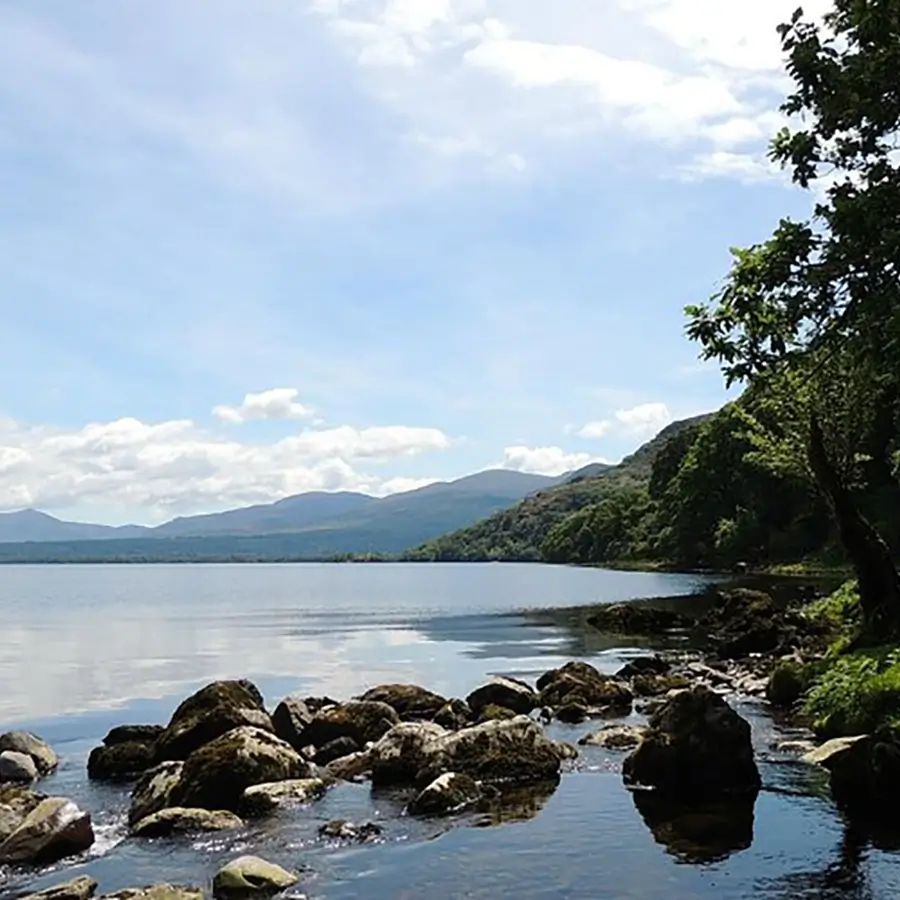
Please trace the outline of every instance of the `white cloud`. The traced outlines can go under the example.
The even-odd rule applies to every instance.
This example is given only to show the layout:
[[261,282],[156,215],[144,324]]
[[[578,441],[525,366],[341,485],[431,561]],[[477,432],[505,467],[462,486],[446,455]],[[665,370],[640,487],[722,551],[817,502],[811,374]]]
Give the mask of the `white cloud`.
[[672,416],[664,403],[647,403],[630,409],[616,411],[615,418],[628,434],[650,437],[658,433],[663,428],[672,422]]
[[552,476],[560,475],[580,468],[592,462],[602,462],[606,461],[586,453],[570,453],[558,447],[540,447],[514,446],[505,448],[502,467],[516,471]]
[[784,178],[780,168],[767,159],[765,153],[737,153],[724,150],[719,150],[698,155],[693,161],[681,167],[679,174],[683,181],[697,181],[709,178],[728,178],[745,183],[752,183]]
[[358,469],[359,464],[382,464],[448,448],[451,440],[438,429],[394,426],[357,429],[349,426],[307,431],[269,443],[246,443],[215,436],[187,420],[150,424],[131,418],[70,429],[30,426],[0,419],[0,510],[32,506],[48,510],[101,508],[105,510],[144,511],[143,521],[156,521],[175,514],[212,511],[255,502],[266,502],[303,491],[350,489],[381,495],[407,489],[414,482],[393,477],[386,479]]
[[413,478],[400,476],[383,481],[376,493],[379,496],[383,496],[398,493],[403,493],[415,490],[437,483],[440,479],[434,478]]
[[234,424],[239,424],[254,420],[279,419],[299,419],[311,417],[315,412],[312,408],[297,402],[298,390],[291,388],[275,388],[263,392],[246,394],[241,405],[237,407],[222,405],[216,406],[213,410],[213,415],[222,421]]
[[599,420],[590,422],[586,424],[577,432],[578,436],[588,439],[600,439],[608,435],[612,427],[610,422],[605,420]]

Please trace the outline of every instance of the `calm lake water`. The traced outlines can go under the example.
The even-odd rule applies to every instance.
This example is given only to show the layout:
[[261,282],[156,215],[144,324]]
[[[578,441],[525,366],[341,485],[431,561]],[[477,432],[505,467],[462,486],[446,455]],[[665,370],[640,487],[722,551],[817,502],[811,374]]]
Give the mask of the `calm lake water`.
[[[206,885],[220,862],[243,852],[255,852],[291,868],[309,870],[301,888],[312,898],[585,898],[888,898],[900,893],[900,840],[848,830],[831,804],[822,775],[770,750],[778,734],[763,710],[743,703],[740,711],[751,720],[766,784],[754,807],[736,820],[661,813],[621,787],[621,754],[589,748],[555,791],[527,795],[487,820],[419,821],[400,815],[407,797],[396,793],[374,794],[367,785],[343,785],[303,812],[284,813],[239,833],[211,838],[146,841],[128,840],[124,824],[128,790],[88,784],[84,769],[88,752],[115,723],[165,722],[181,698],[211,679],[250,676],[273,704],[290,690],[346,698],[379,683],[408,680],[451,696],[464,696],[492,673],[531,679],[577,655],[610,672],[639,650],[577,626],[578,616],[550,615],[547,610],[647,597],[687,595],[705,586],[701,577],[518,565],[356,565],[3,567],[0,572],[0,729],[27,727],[50,741],[63,758],[60,769],[40,790],[71,797],[93,814],[99,841],[88,857],[36,872],[0,871],[0,897],[13,897],[88,872],[100,881],[100,893],[161,881]],[[385,840],[361,847],[331,846],[317,839],[317,825],[337,816],[382,822]],[[552,726],[553,737],[573,742],[596,725]]]

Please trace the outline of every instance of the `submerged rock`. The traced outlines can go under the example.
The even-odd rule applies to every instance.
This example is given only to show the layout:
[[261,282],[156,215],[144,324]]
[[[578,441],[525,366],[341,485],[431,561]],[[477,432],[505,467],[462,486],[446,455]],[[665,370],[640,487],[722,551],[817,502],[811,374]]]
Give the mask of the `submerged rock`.
[[87,764],[88,776],[91,780],[108,781],[112,782],[133,780],[154,765],[154,749],[152,744],[130,741],[95,747],[91,752]]
[[7,839],[22,823],[26,818],[46,797],[22,787],[16,786],[0,786],[0,844]]
[[439,695],[416,685],[402,684],[386,684],[368,690],[360,699],[366,701],[386,703],[394,709],[401,721],[431,721],[446,704],[447,700]]
[[395,725],[400,723],[399,716],[392,707],[385,703],[370,701],[351,701],[340,706],[327,708],[317,713],[304,731],[301,737],[304,746],[308,744],[318,748],[337,739],[347,737],[352,739],[360,747],[378,740]]
[[138,781],[132,792],[128,819],[130,827],[148,816],[172,805],[172,795],[180,779],[184,763],[179,761],[171,761],[163,763],[144,773]]
[[38,770],[32,757],[24,753],[8,750],[0,753],[0,782],[30,783],[38,778]]
[[335,819],[319,827],[319,835],[326,838],[360,842],[364,842],[374,839],[382,834],[382,828],[376,824],[370,822],[359,825],[343,819]]
[[165,837],[175,834],[185,834],[195,832],[209,832],[231,830],[243,827],[243,821],[233,813],[221,810],[215,811],[177,807],[169,807],[140,820],[132,829],[134,835],[140,837]]
[[204,900],[204,893],[201,889],[193,887],[177,886],[166,884],[159,884],[150,887],[124,889],[111,894],[105,895],[98,900]]
[[45,864],[78,854],[91,847],[94,842],[94,836],[90,815],[81,811],[72,801],[62,798],[48,798],[41,801],[27,816],[13,833],[0,844],[0,863],[18,863]]
[[648,729],[644,726],[630,725],[618,725],[616,726],[609,726],[596,732],[586,735],[579,740],[579,744],[583,746],[598,746],[606,748],[619,750],[632,749],[639,745]]
[[588,624],[601,631],[617,634],[644,635],[656,635],[675,629],[683,629],[693,625],[693,620],[674,611],[656,608],[647,604],[621,603],[598,608],[587,620]]
[[242,856],[226,864],[215,875],[213,881],[213,895],[218,898],[249,897],[270,895],[297,884],[299,880],[297,876],[274,864],[254,856]]
[[267,731],[251,727],[241,727],[227,733],[192,753],[185,762],[180,778],[171,795],[173,805],[210,809],[225,809],[237,812],[245,790],[252,785],[308,777],[312,774],[309,763],[288,744]]
[[433,723],[402,723],[389,730],[371,749],[372,781],[375,786],[401,784],[410,784],[416,781],[418,774],[428,764],[430,747],[437,740],[448,734],[442,727]]
[[259,816],[267,814],[286,804],[302,804],[310,802],[324,795],[329,786],[329,782],[321,778],[291,779],[275,783],[253,785],[245,790],[240,805],[241,813],[248,816]]
[[491,681],[475,690],[467,698],[467,702],[474,715],[479,716],[487,707],[494,706],[510,710],[516,714],[529,714],[538,704],[538,696],[530,686],[518,680],[506,677],[495,676]]
[[438,777],[419,793],[409,805],[409,812],[418,815],[447,815],[459,812],[476,804],[482,797],[481,787],[469,776],[461,773],[449,772]]
[[194,751],[238,727],[248,726],[274,733],[272,722],[264,708],[262,695],[250,681],[235,681],[220,681],[209,684],[181,703],[164,732],[158,738],[155,744],[157,760],[184,760]]
[[97,881],[89,876],[81,876],[66,882],[26,896],[21,900],[90,900],[94,895],[98,886]]
[[9,751],[26,755],[32,759],[39,775],[43,777],[48,775],[57,768],[59,761],[58,756],[48,744],[40,738],[29,732],[23,731],[14,731],[0,734],[0,752]]
[[719,695],[702,686],[676,695],[651,717],[648,730],[636,750],[623,763],[623,773],[626,783],[654,787],[664,792],[691,797],[758,791],[761,783],[754,757],[749,725]]
[[302,751],[304,744],[300,741],[303,733],[315,715],[303,698],[296,694],[288,696],[278,704],[272,715],[272,722],[277,736],[288,743],[298,752]]

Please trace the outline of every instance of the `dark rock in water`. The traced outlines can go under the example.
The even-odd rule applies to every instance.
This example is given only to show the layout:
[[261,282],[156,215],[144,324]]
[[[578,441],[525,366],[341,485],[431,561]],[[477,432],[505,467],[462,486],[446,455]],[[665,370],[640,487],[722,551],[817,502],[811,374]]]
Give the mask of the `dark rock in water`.
[[172,885],[168,884],[160,884],[152,886],[139,888],[128,888],[103,896],[98,900],[204,900],[204,891],[198,888]]
[[273,895],[299,882],[297,876],[274,864],[254,856],[244,856],[229,862],[216,873],[213,880],[213,893],[216,898],[246,898]]
[[655,608],[649,605],[630,603],[623,603],[600,607],[587,620],[588,624],[600,631],[616,634],[645,635],[658,635],[671,630],[689,628],[694,623],[691,618],[670,610]]
[[775,668],[769,678],[766,688],[766,698],[771,705],[779,708],[788,709],[799,701],[807,689],[807,680],[804,676],[800,665],[793,662],[782,662]]
[[152,744],[165,732],[165,727],[158,725],[126,725],[113,727],[103,740],[103,744],[109,747],[119,744],[132,743]]
[[303,733],[313,719],[314,715],[305,701],[297,695],[290,695],[279,703],[272,715],[272,720],[276,735],[290,745],[300,753],[303,748],[302,737]]
[[106,746],[99,746],[92,750],[87,763],[88,777],[93,780],[116,782],[134,779],[154,765],[154,750],[152,744],[132,742],[125,742]]
[[755,793],[736,795],[711,801],[690,802],[678,800],[669,795],[653,791],[638,790],[632,793],[635,806],[657,842],[665,846],[668,852],[685,863],[710,863],[723,860],[735,853],[749,848],[753,843]]
[[683,675],[655,675],[649,674],[635,677],[631,680],[631,686],[636,696],[643,697],[654,697],[663,695],[675,690],[683,690],[692,686],[689,678]]
[[267,815],[282,806],[306,804],[324,795],[331,783],[321,778],[309,778],[307,779],[295,779],[273,783],[252,785],[245,790],[242,798],[240,810],[243,815],[253,817]]
[[184,760],[194,751],[238,727],[249,726],[271,732],[275,732],[271,720],[265,711],[261,694],[250,681],[222,681],[211,683],[181,703],[174,713],[168,726],[155,743],[157,761]]
[[0,752],[9,751],[24,754],[31,757],[40,776],[45,777],[57,768],[59,761],[58,756],[46,742],[32,733],[23,731],[15,731],[0,734]]
[[445,704],[432,720],[437,724],[450,731],[454,731],[464,727],[473,719],[473,712],[466,701],[461,699],[452,699]]
[[20,786],[0,786],[0,843],[10,836],[22,823],[26,818],[46,797]]
[[81,811],[72,801],[62,798],[47,798],[31,811],[14,832],[0,844],[0,863],[49,864],[69,856],[77,855],[91,847],[94,842],[94,835],[90,815]]
[[540,705],[556,710],[569,705],[576,705],[588,710],[599,708],[613,708],[626,713],[631,709],[633,695],[629,688],[620,682],[603,675],[595,668],[588,663],[577,661],[568,663],[558,669],[552,670],[541,676],[537,683],[540,694]]
[[528,685],[516,679],[504,677],[495,677],[492,681],[478,688],[467,697],[467,703],[476,717],[488,706],[495,706],[507,708],[518,714],[529,714],[538,704],[538,697],[534,690]]
[[637,676],[660,675],[665,675],[671,670],[671,664],[660,656],[656,656],[641,657],[631,660],[616,673],[616,678],[626,679],[633,678]]
[[374,823],[369,822],[358,825],[343,819],[337,819],[329,822],[320,827],[319,835],[326,838],[362,842],[374,839],[382,834],[382,828]]
[[435,723],[402,723],[389,730],[375,745],[371,751],[372,783],[376,786],[384,786],[415,783],[419,773],[429,762],[432,745],[439,739],[447,735],[447,731]]
[[435,693],[415,685],[399,684],[387,684],[370,689],[360,697],[362,701],[378,702],[385,703],[394,709],[401,721],[431,721],[447,703],[446,699]]
[[316,714],[303,733],[302,738],[303,745],[312,745],[318,748],[338,738],[349,737],[361,747],[378,740],[395,725],[401,721],[393,708],[386,703],[367,701],[351,701],[339,706],[324,709]]
[[30,783],[38,778],[38,770],[32,757],[26,754],[9,750],[0,753],[0,782]]
[[692,798],[742,792],[756,793],[762,784],[754,758],[749,724],[717,694],[704,687],[698,687],[675,696],[650,718],[648,730],[638,748],[623,762],[623,773],[626,783],[654,787],[663,792]]
[[98,886],[98,882],[89,876],[80,876],[72,880],[24,897],[20,900],[89,900],[93,897]]
[[516,717],[517,713],[510,709],[496,704],[489,704],[481,709],[478,715],[476,724],[480,724],[484,722],[490,721],[510,719]]
[[141,776],[132,791],[128,820],[130,827],[148,816],[172,805],[172,794],[179,783],[184,764],[180,761],[169,761],[158,765]]
[[557,720],[566,724],[579,724],[585,721],[589,717],[590,713],[588,708],[580,703],[575,703],[569,702],[559,708],[555,711],[555,716]]
[[357,742],[349,737],[340,737],[325,744],[318,749],[314,758],[315,765],[326,766],[333,761],[350,755],[359,752],[361,748]]
[[140,821],[132,829],[134,836],[147,838],[166,837],[176,834],[187,834],[199,832],[212,832],[239,829],[244,825],[243,821],[233,813],[221,810],[215,811],[177,807],[171,807],[155,813]]
[[217,810],[238,811],[245,790],[252,785],[294,779],[308,778],[312,776],[309,762],[302,757],[288,744],[269,732],[251,727],[241,727],[231,731],[193,752],[185,762],[180,778],[171,795],[172,805]]
[[470,776],[460,773],[448,772],[438,777],[420,792],[409,805],[409,812],[415,815],[447,815],[459,812],[476,804],[482,798],[482,792],[479,786]]

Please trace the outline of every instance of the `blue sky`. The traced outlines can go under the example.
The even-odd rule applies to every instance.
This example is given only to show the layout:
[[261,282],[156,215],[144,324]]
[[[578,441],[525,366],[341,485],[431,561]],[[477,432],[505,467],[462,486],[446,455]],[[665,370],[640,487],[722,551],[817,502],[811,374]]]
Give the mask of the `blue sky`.
[[765,142],[781,122],[777,109],[786,88],[774,26],[791,15],[794,0],[413,0],[101,0],[90,4],[8,0],[0,6],[0,359],[0,510],[32,506],[84,520],[152,522],[322,488],[385,493],[498,465],[554,474],[595,459],[618,460],[671,419],[713,409],[727,399],[716,368],[700,366],[683,333],[683,305],[707,297],[728,269],[728,247],[763,239],[783,214],[803,214],[810,204],[764,161]]

